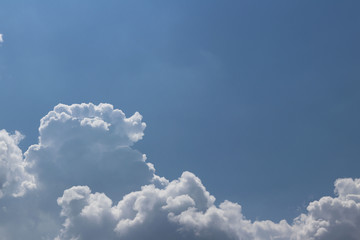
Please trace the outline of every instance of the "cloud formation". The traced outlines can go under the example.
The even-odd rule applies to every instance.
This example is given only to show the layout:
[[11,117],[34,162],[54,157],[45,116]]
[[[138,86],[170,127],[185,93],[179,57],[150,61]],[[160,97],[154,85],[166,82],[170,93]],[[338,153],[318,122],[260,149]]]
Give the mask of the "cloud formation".
[[3,41],[3,34],[0,34],[0,43],[4,42]]
[[307,239],[331,240],[340,239],[360,239],[360,194],[360,179],[338,179],[335,184],[335,190],[338,194],[336,198],[324,197],[309,204],[306,214],[301,215],[295,219],[292,225],[283,220],[278,223],[270,221],[258,221],[252,222],[244,217],[239,204],[225,201],[218,206],[214,205],[214,197],[210,195],[197,177],[192,173],[184,172],[180,178],[171,182],[164,188],[160,189],[152,185],[145,186],[139,191],[133,192],[127,195],[114,206],[111,199],[102,193],[94,193],[86,186],[78,186],[65,190],[63,196],[58,199],[58,203],[62,208],[61,214],[66,218],[63,229],[57,239],[97,239],[103,235],[108,239],[202,239],[256,239],[260,240],[271,239],[294,239],[298,240]]
[[4,197],[5,195],[9,195],[15,197],[20,197],[24,195],[27,191],[36,188],[35,178],[33,175],[29,174],[27,170],[29,166],[28,162],[24,161],[22,152],[18,146],[18,143],[24,138],[20,133],[16,131],[15,134],[11,135],[5,130],[0,130],[0,198]]
[[37,176],[39,182],[46,191],[51,191],[62,194],[63,190],[74,185],[87,185],[98,191],[104,191],[111,196],[119,199],[128,192],[139,189],[143,185],[149,183],[154,177],[154,170],[151,165],[145,162],[146,156],[131,148],[133,144],[142,138],[146,124],[142,122],[142,117],[138,112],[127,118],[121,110],[115,109],[109,104],[75,104],[70,106],[59,104],[40,121],[39,134],[39,144],[31,146],[25,154],[26,160],[34,162],[33,171]]
[[[155,170],[152,164],[146,162],[146,156],[131,147],[135,142],[141,139],[146,125],[142,121],[142,117],[138,112],[127,118],[122,111],[114,108],[109,104],[81,104],[67,105],[59,104],[40,120],[39,135],[39,142],[29,147],[23,156],[17,144],[21,137],[19,133],[10,136],[5,130],[1,132],[2,145],[7,147],[2,147],[1,158],[2,162],[0,176],[4,183],[1,190],[8,195],[18,196],[25,195],[14,202],[12,198],[0,199],[0,237],[7,239],[23,239],[23,235],[28,239],[52,239],[57,235],[62,223],[59,213],[60,208],[57,204],[57,198],[62,195],[64,190],[75,185],[87,185],[96,191],[103,191],[110,197],[118,201],[127,193],[141,189],[141,186],[152,183],[158,185],[163,184],[164,179],[155,175]],[[26,191],[30,188],[34,191]],[[21,230],[17,227],[21,225]]]
[[0,215],[0,240],[25,239],[88,240],[111,239],[179,239],[248,240],[283,239],[304,240],[360,239],[360,179],[339,179],[335,181],[335,197],[326,196],[309,204],[306,212],[295,218],[291,224],[284,220],[277,223],[269,220],[263,221],[252,221],[243,216],[241,204],[226,201],[216,206],[214,197],[209,193],[198,177],[189,172],[184,172],[178,179],[170,181],[156,175],[154,165],[146,161],[146,156],[132,148],[133,144],[141,139],[146,126],[139,112],[127,118],[123,112],[108,104],[89,104],[58,105],[40,120],[38,144],[31,145],[23,156],[18,144],[23,136],[17,132],[12,135],[4,130],[0,131]]

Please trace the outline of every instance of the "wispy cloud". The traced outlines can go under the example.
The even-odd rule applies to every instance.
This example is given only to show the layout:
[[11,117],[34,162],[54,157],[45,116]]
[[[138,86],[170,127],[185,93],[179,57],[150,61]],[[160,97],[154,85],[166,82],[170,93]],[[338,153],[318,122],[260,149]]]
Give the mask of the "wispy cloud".
[[3,34],[0,34],[0,43],[4,42],[3,41]]

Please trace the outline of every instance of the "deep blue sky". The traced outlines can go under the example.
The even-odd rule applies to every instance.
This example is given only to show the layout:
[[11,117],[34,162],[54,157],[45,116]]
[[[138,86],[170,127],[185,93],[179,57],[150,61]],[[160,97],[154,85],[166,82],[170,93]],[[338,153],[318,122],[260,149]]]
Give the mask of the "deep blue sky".
[[65,0],[11,1],[0,2],[0,31],[5,39],[0,48],[0,129],[19,130],[28,137],[20,144],[23,149],[37,141],[39,120],[58,103],[107,102],[122,110],[129,116],[136,111],[140,112],[148,126],[143,140],[135,147],[147,155],[150,162],[154,163],[158,174],[171,180],[180,176],[187,169],[200,177],[207,188],[220,201],[227,199],[242,204],[245,216],[251,219],[291,219],[299,214],[307,203],[324,195],[332,194],[335,179],[341,177],[359,177],[360,135],[360,77],[360,1],[303,0],[193,1],[88,1]]

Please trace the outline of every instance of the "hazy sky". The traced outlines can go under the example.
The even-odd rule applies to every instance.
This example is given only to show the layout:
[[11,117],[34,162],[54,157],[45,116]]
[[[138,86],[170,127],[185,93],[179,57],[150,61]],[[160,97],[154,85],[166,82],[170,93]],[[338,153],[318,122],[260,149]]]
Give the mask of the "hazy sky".
[[[179,178],[185,170],[195,174],[210,193],[216,197],[216,206],[225,200],[241,204],[243,214],[250,220],[290,221],[305,211],[309,203],[326,195],[334,196],[334,183],[337,178],[359,178],[360,134],[360,80],[360,28],[359,1],[306,0],[190,1],[114,1],[57,0],[19,1],[4,0],[0,4],[0,127],[13,135],[16,129],[27,137],[18,144],[24,153],[31,144],[38,144],[40,119],[60,103],[70,105],[74,103],[110,103],[129,117],[138,111],[147,125],[142,140],[130,146],[147,156],[148,161],[154,164],[157,175],[172,180]],[[106,194],[106,190],[95,189]]]

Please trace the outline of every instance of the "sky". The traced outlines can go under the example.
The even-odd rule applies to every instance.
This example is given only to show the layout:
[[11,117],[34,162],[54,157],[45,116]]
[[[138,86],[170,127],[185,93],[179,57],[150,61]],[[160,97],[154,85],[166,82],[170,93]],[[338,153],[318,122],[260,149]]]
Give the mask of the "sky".
[[[105,215],[97,221],[99,239],[141,239],[151,232],[150,216],[170,224],[164,238],[185,239],[227,239],[268,239],[272,236],[287,239],[330,239],[328,234],[348,232],[350,236],[332,235],[339,238],[358,239],[348,225],[332,226],[335,216],[351,217],[346,206],[352,206],[360,212],[359,156],[360,50],[360,18],[358,1],[309,0],[199,1],[126,1],[110,0],[105,2],[80,0],[47,1],[3,0],[0,4],[0,129],[6,129],[0,133],[0,204],[3,210],[0,214],[0,232],[5,239],[23,239],[34,224],[39,227],[32,239],[70,239],[77,236],[81,239],[91,239],[84,227],[85,215],[89,220],[95,210]],[[163,207],[140,211],[142,204],[136,204],[139,218],[131,218],[123,212],[131,205],[126,199],[150,199]],[[229,212],[238,212],[238,227],[231,225],[235,220],[222,222],[216,232],[208,232],[218,215],[230,220]],[[344,215],[325,213],[321,205],[343,206],[335,211],[345,210]],[[69,202],[86,199],[80,215]],[[14,230],[22,211],[26,217],[20,230]],[[354,216],[353,224],[359,227],[360,214]],[[313,220],[330,218],[328,225]],[[40,195],[54,200],[47,205]],[[302,231],[308,223],[313,226],[309,232]],[[23,209],[25,205],[34,206],[34,211]],[[62,227],[65,218],[73,225]],[[130,228],[142,229],[136,236]],[[180,228],[185,235],[174,237]],[[105,226],[115,226],[109,230]]]

